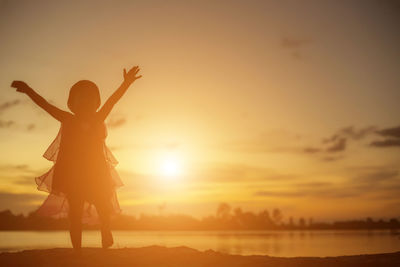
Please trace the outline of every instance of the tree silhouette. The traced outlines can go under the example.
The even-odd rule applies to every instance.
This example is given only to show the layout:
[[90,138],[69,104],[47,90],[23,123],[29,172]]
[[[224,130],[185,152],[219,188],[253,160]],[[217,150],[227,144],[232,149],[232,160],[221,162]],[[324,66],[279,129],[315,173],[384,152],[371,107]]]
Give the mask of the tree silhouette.
[[225,203],[220,203],[217,209],[216,216],[217,214],[217,218],[221,219],[226,221],[227,220],[230,218],[230,214],[231,208],[229,204]]
[[280,225],[283,218],[283,214],[282,213],[279,209],[275,208],[273,211],[273,214],[272,214],[274,222],[276,223],[274,224]]

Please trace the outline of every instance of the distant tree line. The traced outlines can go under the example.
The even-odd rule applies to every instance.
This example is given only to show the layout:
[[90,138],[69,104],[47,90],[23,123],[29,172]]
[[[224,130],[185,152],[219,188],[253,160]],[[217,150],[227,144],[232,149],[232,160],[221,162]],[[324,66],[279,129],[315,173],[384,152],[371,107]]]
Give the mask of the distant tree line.
[[[177,214],[163,215],[151,215],[141,214],[137,216],[124,215],[122,214],[115,217],[112,222],[112,228],[116,230],[329,230],[386,229],[395,230],[400,229],[400,221],[396,218],[387,220],[367,218],[363,220],[339,221],[331,223],[318,222],[314,222],[312,218],[305,219],[301,217],[295,220],[293,217],[289,217],[284,221],[284,217],[282,213],[279,209],[273,209],[271,213],[267,210],[263,210],[257,213],[248,211],[244,211],[240,208],[236,208],[232,209],[230,205],[226,203],[220,203],[215,214],[198,219],[188,215]],[[37,216],[35,212],[31,212],[28,216],[20,215],[15,215],[9,210],[0,211],[0,230],[65,230],[69,228],[69,224],[68,219],[56,219],[45,217]],[[85,229],[97,229],[98,225],[85,225]]]

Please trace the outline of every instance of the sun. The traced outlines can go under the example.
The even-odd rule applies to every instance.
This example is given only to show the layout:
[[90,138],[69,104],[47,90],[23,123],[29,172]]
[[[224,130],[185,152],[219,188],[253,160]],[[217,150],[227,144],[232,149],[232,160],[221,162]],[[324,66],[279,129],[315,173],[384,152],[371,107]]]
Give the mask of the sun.
[[163,177],[170,178],[174,178],[179,177],[182,173],[182,162],[177,156],[171,155],[164,155],[160,163],[160,173]]

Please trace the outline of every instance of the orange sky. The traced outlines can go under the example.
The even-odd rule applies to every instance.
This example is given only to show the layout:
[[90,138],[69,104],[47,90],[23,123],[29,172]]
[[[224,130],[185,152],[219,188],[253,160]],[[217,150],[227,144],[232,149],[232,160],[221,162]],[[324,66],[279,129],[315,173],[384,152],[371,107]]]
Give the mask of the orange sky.
[[379,1],[308,1],[85,1],[81,3],[69,1],[1,1],[0,6],[0,138],[0,210],[10,208],[16,212],[32,211],[47,195],[37,191],[33,178],[52,166],[41,155],[56,135],[60,124],[10,87],[11,80],[24,80],[38,92],[65,110],[69,88],[80,79],[91,79],[100,87],[103,102],[122,81],[122,68],[140,64],[143,77],[130,89],[108,118],[109,134],[107,143],[119,161],[118,170],[126,186],[120,189],[119,198],[124,212],[131,214],[156,213],[160,204],[166,203],[166,212],[191,214],[197,216],[214,213],[217,204],[223,201],[253,211],[278,207],[285,215],[313,217],[317,220],[400,216],[400,187],[399,164],[400,157],[399,100],[400,39],[398,5]]

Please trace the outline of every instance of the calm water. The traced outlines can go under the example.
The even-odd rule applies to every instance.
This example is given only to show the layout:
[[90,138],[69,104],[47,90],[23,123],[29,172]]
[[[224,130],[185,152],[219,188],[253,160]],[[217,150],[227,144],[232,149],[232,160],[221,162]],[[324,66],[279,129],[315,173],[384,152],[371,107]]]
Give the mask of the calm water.
[[[248,255],[252,254],[289,257],[300,256],[328,256],[366,254],[400,251],[400,236],[392,234],[388,231],[251,231],[241,232],[217,231],[114,231],[115,248],[132,247],[140,247],[154,245],[160,245],[169,247],[186,246],[204,251],[210,249],[226,253]],[[38,232],[32,231],[0,231],[0,251],[13,251],[27,249],[63,247],[71,247],[68,231],[42,231]],[[87,247],[99,247],[101,243],[100,233],[96,231],[85,231],[83,235],[83,245]]]

